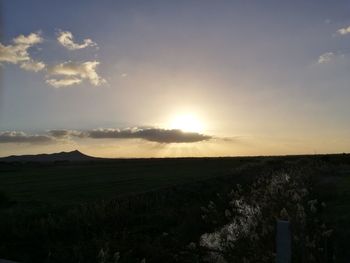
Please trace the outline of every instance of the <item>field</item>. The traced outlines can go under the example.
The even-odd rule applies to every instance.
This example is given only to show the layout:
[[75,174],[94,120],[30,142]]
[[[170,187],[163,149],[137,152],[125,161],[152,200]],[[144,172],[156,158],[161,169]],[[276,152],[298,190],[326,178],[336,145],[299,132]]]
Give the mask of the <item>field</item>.
[[188,250],[189,245],[197,244],[203,233],[208,233],[227,221],[220,218],[220,212],[216,212],[215,224],[209,224],[203,220],[203,208],[214,201],[218,211],[225,206],[226,197],[238,183],[244,187],[251,187],[252,183],[260,177],[283,173],[289,173],[292,177],[301,174],[306,178],[312,190],[310,197],[325,201],[327,205],[320,218],[335,231],[331,247],[332,253],[328,252],[326,262],[347,262],[349,255],[345,244],[350,240],[347,226],[350,222],[350,155],[339,155],[231,158],[205,158],[109,160],[81,162],[31,163],[0,163],[0,257],[25,262],[140,262],[144,259],[148,262],[203,262],[202,250]]
[[55,163],[3,164],[0,166],[1,180],[0,190],[7,193],[11,198],[20,202],[43,202],[55,205],[69,205],[104,199],[110,199],[119,196],[145,192],[174,185],[178,185],[187,183],[230,174],[231,170],[246,164],[259,162],[258,158],[241,158],[203,159],[143,159],[106,161],[84,162],[71,162]]

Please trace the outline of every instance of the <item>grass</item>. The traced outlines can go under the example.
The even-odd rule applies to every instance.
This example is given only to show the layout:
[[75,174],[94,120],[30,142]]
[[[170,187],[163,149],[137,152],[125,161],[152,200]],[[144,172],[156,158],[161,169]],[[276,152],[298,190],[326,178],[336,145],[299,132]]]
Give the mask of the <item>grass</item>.
[[321,181],[317,191],[321,199],[325,200],[327,204],[327,219],[330,225],[334,226],[335,234],[334,247],[338,256],[335,262],[347,262],[350,257],[350,253],[348,246],[350,239],[350,228],[348,227],[350,224],[350,165],[349,165],[339,167],[323,177],[323,182]]
[[98,200],[114,198],[118,196],[139,193],[174,185],[187,183],[227,174],[234,168],[238,167],[242,164],[252,163],[256,160],[252,158],[247,160],[225,159],[169,159],[161,160],[157,159],[143,160],[123,160],[107,162],[74,163],[60,164],[46,164],[10,165],[0,168],[0,191],[6,192],[9,197],[20,202],[44,202],[57,205],[71,205]]
[[[181,254],[190,242],[197,242],[202,233],[209,230],[202,220],[200,206],[206,206],[210,200],[219,200],[221,196],[229,193],[235,184],[250,184],[257,176],[286,170],[303,168],[314,180],[314,197],[327,201],[327,220],[336,228],[335,245],[337,262],[344,262],[349,258],[346,246],[349,240],[350,206],[350,155],[331,155],[324,156],[255,157],[249,158],[205,158],[173,159],[146,159],[61,163],[0,164],[0,204],[0,237],[0,257],[26,262],[96,262],[100,250],[108,251],[110,259],[116,250],[123,256],[119,262],[140,262],[143,257],[147,257],[147,262],[185,262],[185,256]],[[197,262],[192,258],[189,262]]]
[[[200,207],[217,196],[218,192],[228,192],[235,183],[249,182],[252,178],[243,173],[232,176],[227,174],[234,168],[245,166],[244,171],[260,168],[260,163],[252,159],[242,161],[224,159],[210,160],[174,160],[137,160],[118,163],[93,163],[86,166],[79,164],[70,164],[66,167],[57,166],[31,167],[21,166],[7,172],[6,176],[9,183],[23,183],[22,189],[18,189],[9,197],[16,198],[17,204],[0,212],[0,256],[24,262],[96,262],[96,256],[101,248],[118,249],[129,262],[141,261],[140,254],[154,262],[171,262],[174,250],[180,250],[191,241],[196,240],[203,230]],[[64,174],[61,184],[48,182],[48,185],[55,189],[62,188],[61,192],[39,191],[27,200],[28,193],[22,190],[25,185],[33,186],[33,178],[41,173],[40,180],[35,177],[37,186],[45,185],[51,176],[55,178],[64,170],[86,179],[84,184],[77,183],[75,191],[71,192],[69,183],[77,182]],[[138,182],[134,179],[128,181],[129,185],[120,183],[110,187],[111,182],[130,178],[139,178]],[[89,189],[98,187],[85,199],[83,194],[86,190],[85,184],[89,184]],[[105,184],[95,184],[102,168]],[[70,192],[73,201],[66,197],[57,204],[55,200]],[[25,182],[17,181],[27,176],[30,180]],[[137,189],[138,193],[131,194],[130,189]],[[15,175],[11,182],[8,178],[11,173]],[[28,203],[42,198],[40,202]],[[109,201],[108,197],[119,196]],[[52,170],[55,174],[46,174]],[[105,171],[110,171],[110,178]],[[78,203],[81,199],[85,204]],[[68,189],[62,186],[69,185]],[[86,175],[83,171],[89,171]],[[36,191],[32,187],[30,191]]]

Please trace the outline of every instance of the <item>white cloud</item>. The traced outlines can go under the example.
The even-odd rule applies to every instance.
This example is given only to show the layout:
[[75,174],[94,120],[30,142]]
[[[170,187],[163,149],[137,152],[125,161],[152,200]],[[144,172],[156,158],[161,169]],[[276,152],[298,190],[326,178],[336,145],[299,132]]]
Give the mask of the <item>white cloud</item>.
[[91,46],[97,46],[97,44],[90,39],[89,38],[85,39],[84,39],[82,44],[79,44],[74,42],[74,38],[72,33],[68,31],[59,31],[57,39],[60,44],[70,50],[76,50],[85,48]]
[[43,40],[39,33],[32,33],[27,36],[21,35],[13,39],[13,42],[18,45],[23,45],[32,46],[36,44],[41,43]]
[[342,28],[341,27],[338,31],[337,29],[337,33],[339,33],[341,35],[346,35],[350,33],[350,26]]
[[332,52],[327,52],[319,56],[318,61],[319,64],[322,64],[330,62],[333,58],[334,59],[335,54]]
[[58,88],[70,86],[81,83],[82,81],[83,80],[78,78],[72,77],[71,78],[67,77],[69,78],[59,79],[60,80],[54,79],[50,79],[46,80],[46,83],[56,88]]
[[6,62],[14,64],[16,64],[22,61],[26,61],[30,59],[29,55],[27,51],[28,47],[21,46],[15,45],[10,45],[6,46],[0,43],[0,62]]
[[[80,83],[83,79],[87,79],[92,85],[98,86],[107,82],[102,78],[100,77],[96,71],[96,67],[100,64],[98,61],[89,61],[81,63],[69,61],[54,66],[50,68],[48,72],[51,76],[55,75],[60,76],[73,77],[75,78],[71,78],[59,80],[51,79],[46,82],[50,84],[57,83],[63,83],[68,84],[63,86],[68,86],[69,81],[73,84]],[[77,81],[80,80],[80,82]]]
[[[20,35],[12,40],[13,45],[8,45],[6,46],[0,43],[0,63],[5,62],[9,63],[16,64],[20,63],[22,68],[26,68],[31,67],[27,65],[33,66],[32,59],[28,53],[28,49],[37,44],[41,43],[43,40],[39,33],[32,33],[27,36]],[[36,65],[36,69],[44,65],[45,64]],[[22,65],[26,63],[30,64],[24,65]]]
[[32,71],[37,72],[42,70],[47,66],[42,62],[40,61],[31,60],[21,63],[20,67],[28,71]]
[[[29,52],[30,48],[38,44],[43,42],[40,31],[26,35],[20,35],[12,39],[11,43],[7,45],[0,43],[0,65],[3,63],[17,64],[24,70],[36,72],[47,70],[49,78],[45,82],[57,88],[70,86],[78,84],[85,80],[89,81],[95,87],[107,82],[96,72],[97,66],[101,63],[98,61],[75,62],[69,61],[55,65],[49,68],[47,66],[43,61],[35,60],[32,58]],[[60,31],[57,40],[65,47],[71,50],[81,49],[90,46],[98,46],[90,39],[84,39],[82,44],[75,43],[72,33],[67,31]]]

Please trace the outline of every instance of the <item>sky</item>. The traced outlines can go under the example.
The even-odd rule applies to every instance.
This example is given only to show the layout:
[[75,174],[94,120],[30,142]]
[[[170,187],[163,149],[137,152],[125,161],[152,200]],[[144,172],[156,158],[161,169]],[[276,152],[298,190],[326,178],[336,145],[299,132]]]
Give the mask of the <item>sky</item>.
[[89,155],[105,157],[160,157],[269,155],[334,153],[349,152],[350,148],[350,73],[350,1],[312,0],[308,1],[260,0],[156,0],[46,1],[42,0],[20,1],[0,0],[0,71],[0,156],[68,151],[77,149]]

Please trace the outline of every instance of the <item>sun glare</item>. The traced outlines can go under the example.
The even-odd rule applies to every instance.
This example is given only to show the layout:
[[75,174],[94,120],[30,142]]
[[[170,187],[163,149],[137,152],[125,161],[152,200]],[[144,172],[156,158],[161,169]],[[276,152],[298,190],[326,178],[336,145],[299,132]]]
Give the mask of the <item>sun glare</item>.
[[170,126],[172,130],[173,129],[177,129],[181,130],[185,132],[193,132],[202,133],[204,128],[203,125],[203,124],[195,115],[189,114],[185,114],[183,115],[179,115],[175,117],[172,121]]

